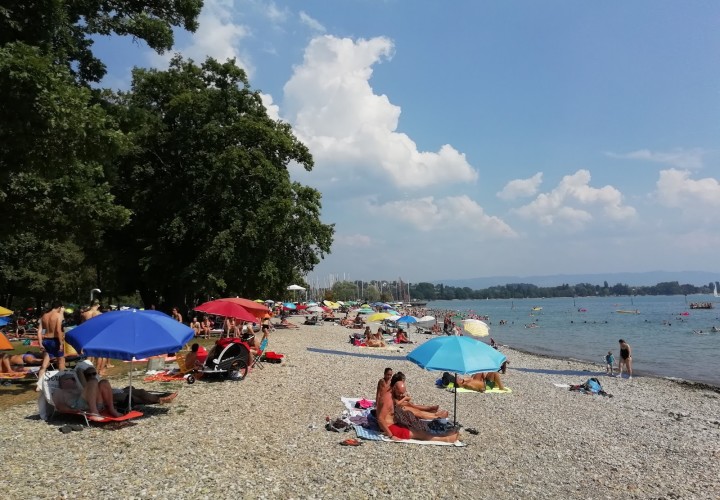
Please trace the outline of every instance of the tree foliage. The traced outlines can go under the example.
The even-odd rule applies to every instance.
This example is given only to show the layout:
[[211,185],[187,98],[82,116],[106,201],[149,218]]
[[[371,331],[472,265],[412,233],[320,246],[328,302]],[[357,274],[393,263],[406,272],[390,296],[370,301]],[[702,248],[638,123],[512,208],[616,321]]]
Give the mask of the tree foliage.
[[176,56],[167,71],[136,69],[133,73],[133,91],[116,96],[112,104],[123,130],[132,141],[132,146],[117,162],[119,181],[114,191],[122,203],[133,208],[134,214],[129,225],[113,235],[115,258],[124,264],[117,271],[138,288],[146,301],[157,302],[158,294],[175,303],[186,300],[188,293],[196,292],[270,296],[280,294],[286,286],[312,269],[330,248],[334,228],[320,222],[320,192],[290,180],[287,166],[292,160],[310,170],[314,162],[307,148],[295,138],[289,125],[269,118],[258,93],[251,89],[243,70],[232,61],[220,63],[211,58],[199,65]]
[[106,72],[105,65],[92,53],[93,35],[128,35],[144,41],[153,49],[161,53],[171,48],[174,40],[172,27],[181,26],[190,31],[197,29],[197,18],[203,4],[202,0],[164,0],[160,1],[136,0],[86,0],[80,1],[58,0],[11,0],[0,8],[0,45],[19,42],[36,47],[41,53],[52,57],[55,63],[66,67],[82,82],[99,82]]

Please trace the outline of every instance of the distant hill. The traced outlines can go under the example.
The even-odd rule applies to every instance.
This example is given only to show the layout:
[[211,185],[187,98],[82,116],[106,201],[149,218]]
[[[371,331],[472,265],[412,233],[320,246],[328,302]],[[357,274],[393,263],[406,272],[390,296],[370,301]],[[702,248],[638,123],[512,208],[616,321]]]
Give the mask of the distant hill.
[[473,290],[485,289],[494,286],[500,286],[508,284],[524,283],[544,287],[559,286],[563,284],[574,285],[580,283],[588,283],[602,286],[606,280],[611,287],[618,283],[633,286],[651,286],[663,282],[670,282],[677,281],[681,284],[690,284],[696,286],[702,286],[714,281],[720,281],[720,273],[715,272],[693,271],[674,272],[662,271],[650,271],[652,272],[632,273],[576,274],[565,274],[541,276],[500,276],[442,280],[434,282],[456,287],[468,287]]

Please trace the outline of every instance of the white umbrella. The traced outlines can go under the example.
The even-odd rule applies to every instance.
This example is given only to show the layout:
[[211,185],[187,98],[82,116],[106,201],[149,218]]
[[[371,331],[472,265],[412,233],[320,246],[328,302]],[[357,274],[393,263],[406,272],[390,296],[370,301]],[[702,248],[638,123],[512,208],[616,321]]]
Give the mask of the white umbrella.
[[466,319],[462,321],[464,331],[470,335],[476,337],[483,337],[489,335],[489,326],[481,320],[473,319]]
[[294,291],[302,291],[306,290],[305,288],[294,284],[287,287],[287,290]]

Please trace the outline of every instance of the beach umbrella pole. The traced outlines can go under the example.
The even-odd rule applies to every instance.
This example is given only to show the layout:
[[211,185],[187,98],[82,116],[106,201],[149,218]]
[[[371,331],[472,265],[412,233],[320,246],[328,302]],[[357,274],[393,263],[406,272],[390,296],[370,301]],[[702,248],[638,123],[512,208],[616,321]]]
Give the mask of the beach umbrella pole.
[[133,356],[131,360],[129,375],[129,396],[128,407],[128,411],[132,411],[132,374],[135,357]]
[[454,418],[454,427],[457,423],[456,413],[457,411],[457,373],[455,373],[454,376],[454,408],[453,412]]

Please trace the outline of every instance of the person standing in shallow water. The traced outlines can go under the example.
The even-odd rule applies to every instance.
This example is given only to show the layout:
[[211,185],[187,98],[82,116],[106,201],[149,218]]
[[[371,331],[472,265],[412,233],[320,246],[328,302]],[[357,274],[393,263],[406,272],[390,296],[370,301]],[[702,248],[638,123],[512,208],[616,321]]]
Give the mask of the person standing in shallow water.
[[628,379],[632,381],[632,353],[630,345],[621,338],[619,341],[620,348],[619,363],[619,377],[622,377],[623,367],[624,365],[627,369],[628,375]]

